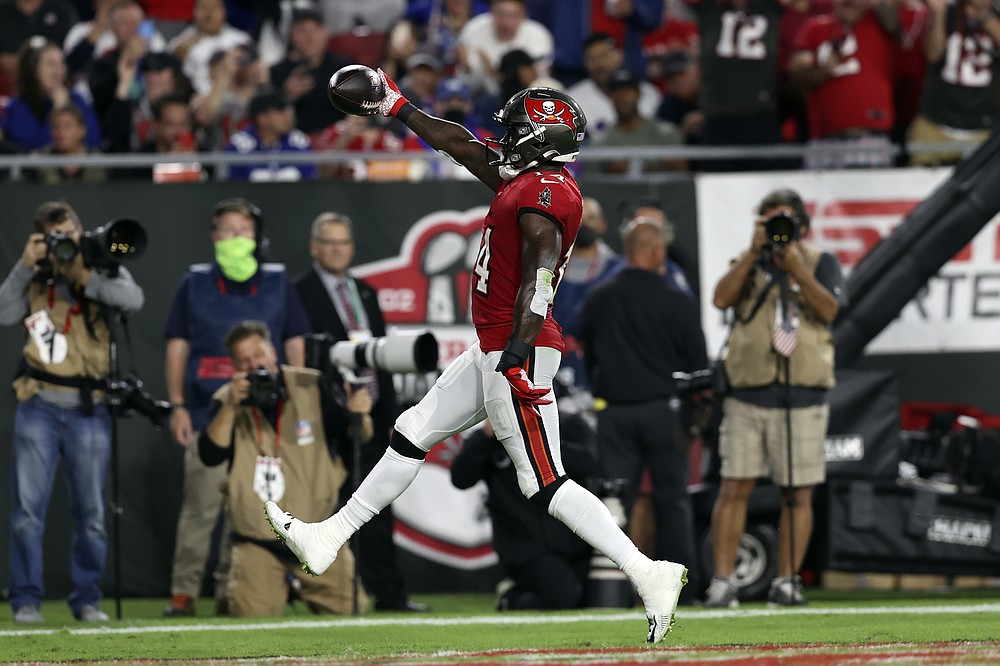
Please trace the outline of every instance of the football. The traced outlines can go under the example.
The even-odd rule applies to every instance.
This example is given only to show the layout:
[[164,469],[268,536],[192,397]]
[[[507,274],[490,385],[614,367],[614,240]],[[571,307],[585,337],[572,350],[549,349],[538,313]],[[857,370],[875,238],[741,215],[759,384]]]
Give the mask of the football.
[[378,106],[385,94],[384,84],[376,71],[366,66],[359,64],[345,66],[338,70],[331,78],[328,85],[328,98],[335,108],[346,114],[359,115],[371,115],[377,112]]

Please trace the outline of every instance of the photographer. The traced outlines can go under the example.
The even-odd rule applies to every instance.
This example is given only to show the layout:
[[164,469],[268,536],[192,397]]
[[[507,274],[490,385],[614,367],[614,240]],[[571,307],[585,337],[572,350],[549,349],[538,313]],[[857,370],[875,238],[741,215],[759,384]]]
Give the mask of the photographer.
[[827,393],[834,384],[834,347],[830,326],[843,303],[843,279],[838,259],[802,243],[809,230],[809,217],[800,195],[787,188],[769,193],[760,203],[750,249],[737,258],[716,286],[713,303],[720,309],[734,308],[734,322],[724,366],[732,389],[724,401],[719,449],[722,481],[712,520],[713,553],[715,574],[707,594],[706,607],[735,607],[739,604],[732,576],[738,544],[745,525],[748,499],[759,477],[768,476],[785,491],[779,527],[778,577],[774,580],[767,600],[776,605],[801,605],[806,603],[797,574],[812,532],[812,487],[825,479],[824,443],[829,413]]
[[[198,439],[199,455],[208,467],[228,461],[226,512],[233,531],[232,559],[227,589],[229,614],[239,617],[281,616],[288,598],[287,576],[293,576],[299,583],[293,583],[310,610],[316,613],[350,614],[353,608],[354,557],[346,553],[321,577],[306,576],[295,557],[279,543],[260,513],[261,501],[281,501],[317,521],[332,515],[347,472],[336,453],[337,443],[349,439],[349,413],[361,414],[361,440],[372,439],[371,399],[366,388],[353,391],[346,398],[346,409],[323,394],[320,372],[279,364],[267,324],[248,320],[233,327],[223,341],[236,371],[231,380],[216,392],[209,407],[209,422]],[[360,609],[368,604],[363,590],[358,591]]]
[[[39,207],[22,256],[0,287],[0,325],[24,324],[27,335],[20,375],[13,383],[17,399],[12,449],[10,573],[10,600],[15,622],[35,623],[44,621],[39,609],[43,595],[42,548],[44,521],[60,456],[64,462],[75,529],[71,554],[73,589],[68,601],[75,618],[84,621],[107,621],[108,617],[99,607],[107,547],[104,507],[104,488],[110,453],[110,427],[103,388],[109,368],[109,334],[107,318],[109,307],[132,313],[141,309],[144,294],[126,269],[119,267],[115,278],[87,265],[80,243],[83,230],[77,213],[65,202],[46,202]],[[51,250],[58,245],[62,262]],[[67,253],[70,242],[77,248]]]

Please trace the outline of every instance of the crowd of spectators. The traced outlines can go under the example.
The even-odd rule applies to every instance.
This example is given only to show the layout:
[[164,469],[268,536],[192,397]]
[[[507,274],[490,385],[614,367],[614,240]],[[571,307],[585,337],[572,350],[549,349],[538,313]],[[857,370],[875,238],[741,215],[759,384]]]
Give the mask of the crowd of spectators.
[[[575,97],[588,115],[591,146],[743,145],[804,144],[805,167],[883,166],[911,159],[914,164],[950,163],[962,152],[895,156],[892,145],[910,142],[980,143],[1000,117],[1000,90],[997,85],[1000,16],[992,0],[606,0],[283,0],[267,3],[226,0],[0,0],[0,152],[57,154],[230,151],[239,154],[338,150],[402,152],[428,149],[394,121],[345,119],[326,99],[326,82],[337,69],[354,61],[384,68],[417,106],[431,112],[450,98],[455,118],[480,136],[500,133],[491,116],[510,95],[530,85],[558,86]],[[228,168],[227,177],[257,181],[373,177],[371,169],[276,163],[272,154],[262,167],[244,163]],[[28,175],[44,182],[114,178],[201,179],[208,174],[193,156],[185,168],[111,170],[66,166]],[[795,166],[778,160],[689,161],[673,159],[646,162],[643,171],[732,170]],[[585,160],[582,168],[610,174],[627,171],[628,162]]]

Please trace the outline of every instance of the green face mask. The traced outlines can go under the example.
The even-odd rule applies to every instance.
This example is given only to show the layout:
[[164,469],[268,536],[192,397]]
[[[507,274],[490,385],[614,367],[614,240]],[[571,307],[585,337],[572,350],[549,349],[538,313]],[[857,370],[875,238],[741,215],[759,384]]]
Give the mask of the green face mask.
[[258,263],[254,255],[257,245],[255,240],[240,236],[220,240],[215,243],[215,252],[216,260],[225,276],[236,282],[244,282],[254,275],[258,268]]

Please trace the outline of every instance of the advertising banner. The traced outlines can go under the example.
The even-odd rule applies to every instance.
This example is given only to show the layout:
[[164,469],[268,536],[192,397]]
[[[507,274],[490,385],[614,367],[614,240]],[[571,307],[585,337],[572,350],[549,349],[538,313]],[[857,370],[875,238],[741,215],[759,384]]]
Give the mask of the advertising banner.
[[[719,175],[699,175],[696,179],[702,314],[711,355],[721,347],[726,328],[722,313],[712,305],[713,290],[733,259],[749,247],[758,203],[767,193],[779,188],[793,188],[804,198],[812,218],[809,244],[837,255],[847,274],[867,252],[902,223],[906,215],[950,176],[951,169],[911,169],[903,170],[768,173]],[[994,217],[969,245],[956,254],[867,348],[869,354],[962,352],[1000,350],[1000,226]]]

